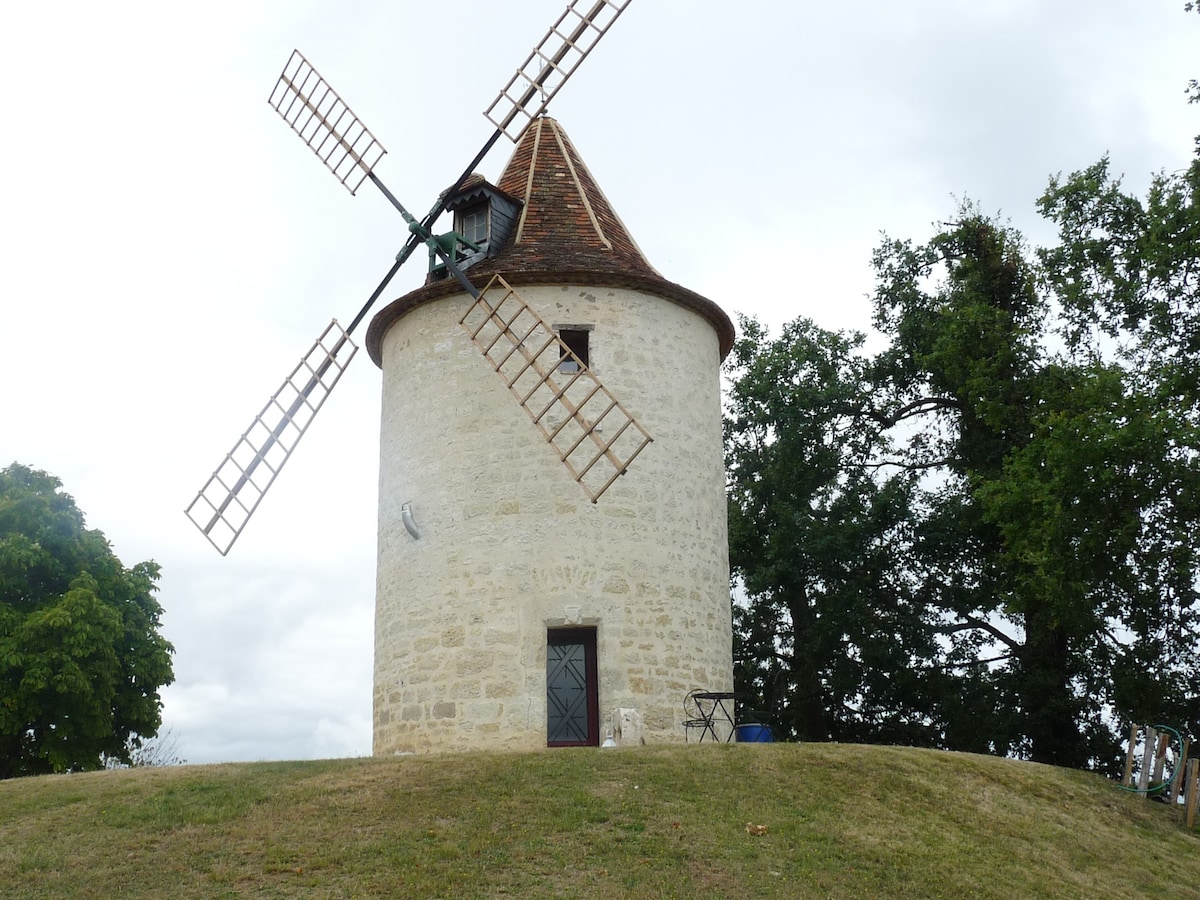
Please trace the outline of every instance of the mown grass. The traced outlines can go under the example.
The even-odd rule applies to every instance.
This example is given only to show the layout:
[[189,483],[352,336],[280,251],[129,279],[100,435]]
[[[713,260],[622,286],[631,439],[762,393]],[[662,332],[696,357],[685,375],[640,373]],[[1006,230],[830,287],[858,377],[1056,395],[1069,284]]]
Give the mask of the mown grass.
[[[778,744],[551,751],[529,754],[249,764],[143,769],[0,782],[0,897],[89,897],[694,897],[1063,898],[1200,897],[1200,833],[1186,833],[1177,810],[1142,800],[1095,776],[1010,760],[900,748]],[[768,826],[764,835],[748,834],[746,823]]]

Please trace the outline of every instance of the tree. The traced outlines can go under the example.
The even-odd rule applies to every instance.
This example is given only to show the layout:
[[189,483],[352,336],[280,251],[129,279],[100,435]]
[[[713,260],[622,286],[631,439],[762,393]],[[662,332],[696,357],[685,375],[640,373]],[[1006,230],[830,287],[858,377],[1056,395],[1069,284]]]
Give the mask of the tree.
[[[1119,742],[1130,720],[1200,725],[1200,592],[1200,549],[1193,537],[1200,526],[1200,390],[1189,354],[1177,345],[1190,335],[1188,243],[1163,256],[1166,236],[1192,232],[1142,223],[1105,251],[1132,253],[1141,239],[1155,258],[1153,278],[1141,271],[1122,287],[1103,286],[1104,271],[1070,269],[1072,261],[1094,258],[1065,243],[1060,266],[1041,269],[1017,233],[967,207],[926,245],[886,240],[877,253],[876,324],[891,344],[871,360],[862,353],[862,337],[825,332],[802,318],[772,341],[759,323],[746,319],[730,360],[726,423],[731,561],[735,582],[735,679],[783,734],[800,738],[899,742],[1022,756],[1057,765],[1108,770],[1119,764]],[[1082,282],[1096,288],[1099,305],[1051,303]],[[1077,225],[1092,241],[1112,216]],[[1120,338],[1121,352],[1101,352],[1105,336]],[[1119,310],[1102,306],[1116,296],[1127,301]]]
[[161,723],[160,688],[172,682],[171,646],[159,633],[161,608],[153,596],[160,568],[151,561],[124,568],[100,530],[86,529],[84,516],[54,476],[15,463],[0,471],[0,778],[43,773],[98,769],[106,757],[128,763],[142,739],[154,737]]
[[[942,667],[971,684],[973,705],[958,716],[947,710],[949,734],[962,733],[964,720],[976,723],[969,733],[970,748],[1013,753],[1026,731],[1014,711],[1028,706],[1031,683],[1039,679],[1046,687],[1066,681],[1061,657],[1049,652],[1058,638],[1039,626],[1041,606],[1032,605],[1024,616],[1004,607],[1015,598],[1020,578],[1005,558],[1004,533],[980,503],[981,493],[1002,478],[1007,458],[1027,445],[1032,437],[1038,343],[1044,312],[1019,236],[996,225],[967,205],[956,222],[923,246],[887,240],[875,254],[878,284],[875,299],[875,323],[893,341],[876,362],[876,378],[887,388],[878,395],[882,420],[904,428],[902,464],[925,471],[921,551],[912,560],[921,598],[937,614],[946,642]],[[1046,736],[1030,736],[1036,757],[1050,758]],[[1030,668],[1023,686],[1015,676],[1023,661]]]
[[172,727],[168,728],[147,739],[135,735],[126,743],[130,758],[126,761],[106,756],[103,760],[104,767],[108,769],[164,767],[169,766],[185,765],[188,761],[180,756],[180,742]]
[[[1200,354],[1200,138],[1196,158],[1183,172],[1155,176],[1145,200],[1125,193],[1106,159],[1065,179],[1053,179],[1038,208],[1059,227],[1059,243],[1030,255],[1019,235],[968,206],[925,245],[886,240],[876,254],[875,325],[891,344],[872,361],[861,358],[862,339],[829,334],[800,319],[773,343],[757,323],[746,321],[727,372],[734,381],[727,412],[731,553],[735,584],[735,675],[739,688],[755,695],[788,734],[809,739],[894,740],[1026,757],[1058,765],[1112,770],[1129,722],[1170,722],[1200,734]],[[1200,102],[1200,85],[1191,81],[1190,102]]]
[[913,603],[897,559],[911,539],[908,523],[912,479],[904,474],[878,479],[866,464],[881,437],[879,425],[863,413],[870,388],[859,336],[830,333],[803,319],[788,325],[775,341],[756,320],[741,319],[741,335],[726,367],[731,381],[726,420],[731,564],[740,601],[735,604],[735,683],[781,735],[806,740],[888,740],[908,744],[926,739],[928,666],[912,666],[913,659],[931,654],[935,637]]
[[[929,491],[926,518],[940,538],[915,558],[922,597],[941,614],[949,643],[946,662],[976,689],[962,694],[983,705],[968,712],[987,731],[973,730],[994,752],[1015,753],[1055,764],[1100,769],[1116,764],[1120,717],[1167,710],[1191,716],[1185,696],[1199,664],[1195,583],[1199,561],[1190,547],[1198,479],[1193,454],[1179,448],[1194,445],[1190,424],[1165,414],[1160,403],[1142,390],[1144,378],[1080,342],[1077,322],[1067,352],[1050,351],[1047,302],[1037,291],[1039,273],[1016,234],[966,208],[958,221],[923,248],[891,241],[878,254],[877,322],[894,340],[880,360],[880,379],[890,388],[890,420],[907,423],[908,462],[939,473],[940,481]],[[1177,360],[1179,348],[1155,339],[1149,342]],[[967,675],[986,660],[986,674]],[[952,576],[945,559],[962,568]]]
[[1124,428],[1156,461],[1137,473],[1145,503],[1137,541],[1123,563],[1136,575],[1127,618],[1137,621],[1138,642],[1126,641],[1116,665],[1125,674],[1119,683],[1119,708],[1139,721],[1157,719],[1186,725],[1195,735],[1200,729],[1200,597],[1196,583],[1200,554],[1195,538],[1200,520],[1200,351],[1200,142],[1195,157],[1185,171],[1155,176],[1144,200],[1124,191],[1120,179],[1111,177],[1107,158],[1065,179],[1055,178],[1039,202],[1041,212],[1059,227],[1059,244],[1040,253],[1048,285],[1061,305],[1067,325],[1064,336],[1076,353],[1109,358],[1125,372],[1128,418]]

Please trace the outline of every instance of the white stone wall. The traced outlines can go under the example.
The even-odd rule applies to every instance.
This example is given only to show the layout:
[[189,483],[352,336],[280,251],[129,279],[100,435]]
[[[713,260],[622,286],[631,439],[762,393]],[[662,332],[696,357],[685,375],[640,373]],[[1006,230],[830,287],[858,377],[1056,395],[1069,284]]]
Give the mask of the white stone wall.
[[[546,746],[546,629],[571,624],[597,627],[601,740],[614,709],[626,706],[642,714],[646,743],[682,740],[682,697],[693,688],[732,690],[731,630],[717,335],[705,318],[675,303],[629,290],[589,286],[523,286],[519,293],[550,324],[590,324],[591,368],[655,439],[596,504],[592,504],[458,323],[471,302],[465,293],[420,306],[393,324],[384,339],[375,664],[374,745],[375,754],[473,749],[528,749]],[[401,506],[409,502],[421,538],[412,538],[402,524]]]

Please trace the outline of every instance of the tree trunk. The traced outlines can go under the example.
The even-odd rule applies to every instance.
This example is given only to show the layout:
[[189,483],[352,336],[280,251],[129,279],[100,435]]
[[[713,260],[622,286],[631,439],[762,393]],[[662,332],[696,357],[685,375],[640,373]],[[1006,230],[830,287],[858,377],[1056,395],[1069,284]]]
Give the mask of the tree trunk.
[[792,719],[798,740],[820,742],[829,740],[829,726],[815,648],[818,639],[814,629],[813,612],[805,595],[789,600],[788,607],[791,618],[793,635],[792,676],[795,686],[795,693],[791,701]]
[[1066,767],[1080,767],[1084,765],[1083,741],[1076,722],[1076,702],[1071,689],[1069,667],[1069,642],[1064,629],[1051,623],[1048,613],[1040,610],[1026,614],[1026,640],[1021,652],[1020,693],[1032,759],[1047,764]]

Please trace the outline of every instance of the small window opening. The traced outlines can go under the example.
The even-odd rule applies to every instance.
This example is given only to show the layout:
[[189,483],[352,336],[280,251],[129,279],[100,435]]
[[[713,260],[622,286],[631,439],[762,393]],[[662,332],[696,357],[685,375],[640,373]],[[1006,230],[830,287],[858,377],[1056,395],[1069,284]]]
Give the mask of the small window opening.
[[[558,335],[565,347],[560,346],[560,355],[559,372],[564,373],[574,373],[580,370],[575,358],[586,368],[589,364],[589,330],[564,328],[559,330]],[[575,359],[571,356],[573,352]]]
[[479,204],[463,210],[457,215],[456,231],[466,240],[478,245],[486,243],[488,236],[488,204]]

